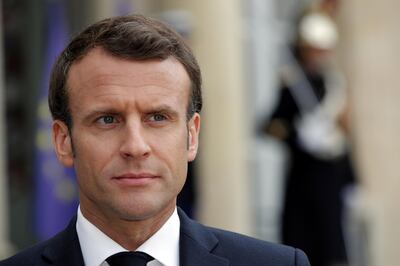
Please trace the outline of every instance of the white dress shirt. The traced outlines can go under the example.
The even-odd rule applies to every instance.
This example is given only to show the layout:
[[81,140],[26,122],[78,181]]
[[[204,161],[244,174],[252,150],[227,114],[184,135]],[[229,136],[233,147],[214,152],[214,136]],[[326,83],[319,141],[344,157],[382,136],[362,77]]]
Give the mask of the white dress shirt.
[[[88,266],[109,266],[105,260],[110,256],[119,252],[128,251],[116,242],[110,238],[84,217],[79,206],[77,214],[77,219],[76,228],[85,265]],[[155,259],[147,263],[147,266],[179,266],[179,249],[180,221],[177,212],[177,208],[162,227],[152,236],[139,247],[138,247],[136,251],[145,252]]]

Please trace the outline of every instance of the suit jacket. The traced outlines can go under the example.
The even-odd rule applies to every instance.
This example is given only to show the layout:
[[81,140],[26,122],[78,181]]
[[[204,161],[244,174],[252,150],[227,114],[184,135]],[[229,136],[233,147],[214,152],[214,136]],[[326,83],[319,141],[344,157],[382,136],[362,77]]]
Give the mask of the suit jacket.
[[[181,223],[180,242],[180,265],[185,266],[225,266],[229,265],[236,266],[309,266],[308,259],[302,251],[289,247],[270,243],[234,233],[204,226],[190,219],[180,210],[178,210]],[[46,266],[50,265],[59,266],[84,266],[83,258],[76,230],[76,216],[69,224],[66,229],[47,241],[38,244],[19,253],[12,257],[0,262],[0,266]]]

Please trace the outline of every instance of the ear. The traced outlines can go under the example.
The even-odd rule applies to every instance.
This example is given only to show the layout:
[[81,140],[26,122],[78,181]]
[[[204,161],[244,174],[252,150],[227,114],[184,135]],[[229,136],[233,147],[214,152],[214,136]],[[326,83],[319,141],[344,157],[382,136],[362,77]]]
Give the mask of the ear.
[[195,158],[197,153],[199,140],[200,124],[200,114],[196,113],[195,113],[188,123],[188,161],[193,161]]
[[65,123],[59,120],[55,120],[54,122],[53,120],[52,131],[52,135],[54,148],[58,159],[60,163],[66,167],[72,167],[73,165],[73,153],[71,137],[68,128]]

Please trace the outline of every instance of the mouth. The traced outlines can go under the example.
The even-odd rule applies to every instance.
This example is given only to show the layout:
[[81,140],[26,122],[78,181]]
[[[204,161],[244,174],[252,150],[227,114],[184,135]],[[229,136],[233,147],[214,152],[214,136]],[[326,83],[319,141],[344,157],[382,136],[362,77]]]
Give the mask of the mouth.
[[148,173],[137,173],[139,174],[131,173],[127,173],[125,174],[124,174],[112,177],[112,180],[123,186],[143,186],[147,185],[152,182],[156,179],[160,177],[159,176]]

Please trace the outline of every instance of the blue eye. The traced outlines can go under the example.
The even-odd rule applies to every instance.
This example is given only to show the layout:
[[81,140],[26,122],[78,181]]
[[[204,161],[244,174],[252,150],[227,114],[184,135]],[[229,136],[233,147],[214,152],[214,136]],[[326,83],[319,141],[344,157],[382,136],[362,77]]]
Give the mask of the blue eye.
[[153,114],[150,118],[151,121],[155,122],[159,122],[163,121],[167,119],[165,115],[159,114]]
[[104,116],[100,117],[98,121],[101,123],[106,124],[111,124],[115,122],[115,117],[108,115],[109,116]]
[[155,114],[153,117],[154,121],[162,121],[166,119],[164,115],[159,114]]

